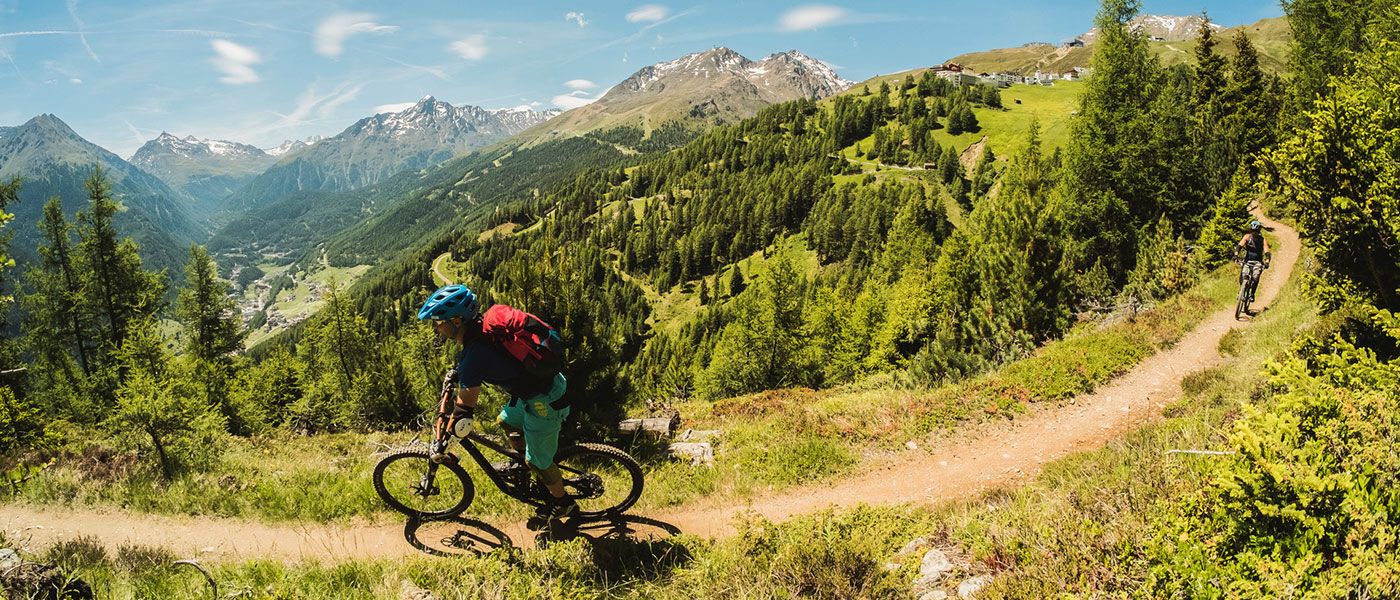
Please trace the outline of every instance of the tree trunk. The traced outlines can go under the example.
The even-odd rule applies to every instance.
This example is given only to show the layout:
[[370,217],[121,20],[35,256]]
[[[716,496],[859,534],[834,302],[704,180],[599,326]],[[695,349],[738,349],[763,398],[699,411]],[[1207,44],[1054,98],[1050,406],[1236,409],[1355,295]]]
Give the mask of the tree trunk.
[[173,467],[170,463],[166,449],[163,444],[160,435],[152,427],[147,427],[147,432],[151,438],[158,457],[164,479],[168,482],[172,480],[174,475],[173,471]]

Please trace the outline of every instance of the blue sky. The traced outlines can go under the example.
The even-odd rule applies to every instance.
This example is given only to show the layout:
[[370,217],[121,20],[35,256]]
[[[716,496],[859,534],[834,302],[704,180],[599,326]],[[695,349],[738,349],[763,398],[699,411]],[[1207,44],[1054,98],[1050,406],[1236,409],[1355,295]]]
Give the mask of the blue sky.
[[[1089,27],[1098,2],[1009,0],[993,2],[906,1],[823,3],[781,2],[641,2],[410,0],[391,2],[293,2],[282,0],[118,0],[0,0],[0,125],[17,125],[39,113],[55,113],[83,136],[125,157],[161,131],[272,146],[286,139],[337,133],[361,117],[431,94],[448,102],[496,108],[524,105],[567,108],[589,100],[643,66],[723,44],[755,60],[769,54],[794,48],[831,64],[851,81],[935,63],[964,52],[1071,38]],[[1207,10],[1215,21],[1230,27],[1282,14],[1273,0],[1146,0],[1144,13],[1181,15]]]

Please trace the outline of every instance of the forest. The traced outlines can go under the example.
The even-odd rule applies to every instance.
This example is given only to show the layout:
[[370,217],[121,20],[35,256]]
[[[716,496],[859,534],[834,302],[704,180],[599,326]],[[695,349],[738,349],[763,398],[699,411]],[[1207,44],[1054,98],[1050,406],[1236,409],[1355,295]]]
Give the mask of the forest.
[[[428,242],[402,250],[339,237],[333,256],[381,259],[381,269],[352,288],[333,287],[326,308],[295,331],[250,354],[225,281],[205,247],[193,246],[173,295],[163,274],[143,266],[134,242],[112,225],[117,206],[102,171],[91,173],[85,208],[69,223],[55,198],[37,224],[0,221],[6,229],[39,227],[39,265],[22,273],[1,269],[6,315],[22,315],[21,335],[0,345],[0,467],[18,477],[62,459],[66,442],[87,437],[149,458],[143,468],[167,481],[212,468],[229,439],[284,431],[301,435],[410,428],[428,408],[449,351],[412,317],[432,286],[428,264],[448,251],[467,284],[487,298],[536,313],[564,333],[578,436],[602,436],[619,417],[649,401],[723,400],[771,390],[861,384],[925,390],[990,372],[1076,330],[1169,299],[1227,262],[1255,205],[1295,222],[1316,259],[1306,289],[1329,325],[1271,367],[1282,402],[1246,410],[1230,437],[1239,449],[1215,481],[1164,519],[1139,578],[1148,595],[1220,595],[1213,582],[1226,579],[1267,597],[1303,576],[1316,591],[1341,590],[1363,578],[1380,586],[1395,572],[1396,475],[1392,445],[1400,352],[1400,126],[1400,16],[1392,5],[1369,1],[1339,9],[1319,0],[1285,1],[1296,44],[1286,78],[1263,71],[1246,34],[1220,41],[1202,27],[1192,65],[1162,67],[1127,24],[1139,9],[1133,0],[1104,0],[1093,64],[1065,149],[1045,150],[1032,126],[1025,149],[1007,157],[937,143],[931,132],[976,132],[978,110],[1003,107],[994,87],[953,85],[927,74],[895,85],[859,86],[824,102],[796,101],[770,106],[751,119],[698,132],[663,130],[652,147],[626,129],[592,136],[568,175],[538,187],[500,183],[495,203],[454,217],[473,226],[444,228],[431,221],[434,204],[405,202]],[[516,168],[528,174],[569,153],[571,146],[549,150]],[[601,148],[619,140],[647,150],[627,159]],[[0,185],[0,212],[17,198],[19,179]],[[508,221],[522,226],[515,234],[483,237],[479,233]],[[1215,48],[1224,42],[1236,48],[1228,61]]]

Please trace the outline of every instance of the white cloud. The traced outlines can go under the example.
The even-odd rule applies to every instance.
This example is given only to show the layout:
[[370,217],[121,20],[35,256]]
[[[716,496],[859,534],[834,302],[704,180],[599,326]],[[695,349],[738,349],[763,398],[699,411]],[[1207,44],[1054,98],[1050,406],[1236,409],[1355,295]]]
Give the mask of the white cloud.
[[573,79],[562,84],[572,90],[586,90],[594,88],[597,84],[591,81],[583,79]]
[[223,72],[224,76],[220,78],[221,82],[232,85],[255,83],[261,79],[251,66],[262,61],[258,53],[252,49],[223,39],[213,39],[210,43],[217,56],[210,61]]
[[665,6],[650,4],[640,6],[626,14],[626,20],[631,23],[650,22],[656,22],[666,18],[669,11]]
[[81,84],[84,82],[79,78],[71,78],[70,77],[69,82],[73,84]]
[[487,54],[486,38],[484,34],[475,34],[454,42],[449,46],[450,50],[464,59],[474,61],[482,59]]
[[413,102],[404,102],[402,103],[398,103],[386,104],[377,106],[373,109],[376,114],[385,113],[397,113],[412,107],[417,103]]
[[398,30],[398,26],[387,26],[374,22],[375,16],[368,13],[335,13],[323,20],[317,27],[314,34],[314,43],[316,52],[329,57],[338,57],[343,53],[345,41],[352,35],[364,33],[383,34],[392,33]]
[[792,9],[783,14],[779,20],[779,27],[780,31],[788,32],[813,29],[840,22],[848,16],[849,12],[841,7],[830,5],[804,5]]
[[568,110],[587,105],[597,100],[597,97],[588,98],[586,92],[578,90],[566,94],[556,95],[550,101],[556,106],[563,109]]
[[565,18],[566,20],[575,22],[582,29],[589,23],[584,17],[584,13],[571,11],[571,12],[566,13]]

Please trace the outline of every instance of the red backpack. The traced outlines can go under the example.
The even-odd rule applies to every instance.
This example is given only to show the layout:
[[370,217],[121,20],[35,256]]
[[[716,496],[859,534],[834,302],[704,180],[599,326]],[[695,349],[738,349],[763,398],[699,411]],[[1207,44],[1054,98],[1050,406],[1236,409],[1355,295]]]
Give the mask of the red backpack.
[[482,318],[483,333],[489,338],[501,344],[509,354],[522,363],[529,374],[538,378],[552,377],[563,369],[562,342],[557,330],[534,315],[502,304],[496,304],[487,309]]

